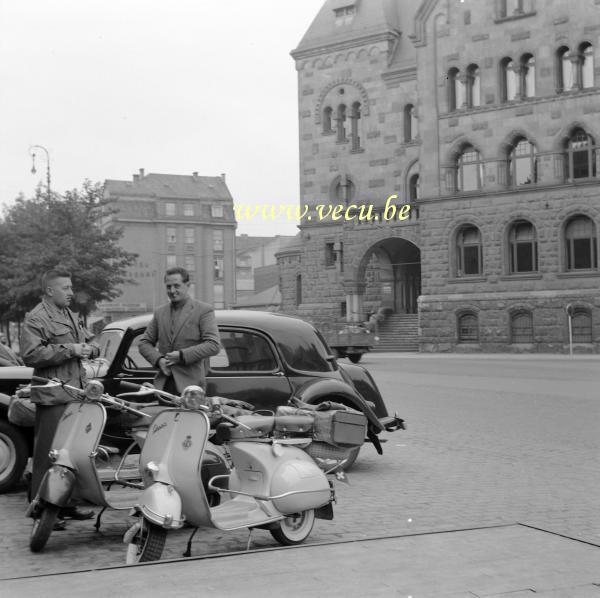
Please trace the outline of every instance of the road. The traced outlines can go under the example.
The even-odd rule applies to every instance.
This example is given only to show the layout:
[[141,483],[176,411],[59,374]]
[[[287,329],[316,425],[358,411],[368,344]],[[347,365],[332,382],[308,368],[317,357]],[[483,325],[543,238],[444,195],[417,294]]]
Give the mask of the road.
[[[600,453],[600,358],[593,356],[481,356],[394,354],[368,354],[363,363],[373,373],[391,411],[396,410],[408,423],[408,431],[385,434],[384,455],[378,456],[371,445],[365,446],[350,475],[350,484],[337,484],[338,501],[333,521],[317,521],[309,542],[320,542],[381,537],[430,531],[452,530],[518,522],[600,545],[600,467],[598,457]],[[23,516],[26,504],[23,490],[0,496],[0,580],[45,573],[79,570],[123,564],[124,555],[123,534],[131,520],[126,512],[106,512],[100,532],[95,532],[90,522],[71,522],[67,531],[53,533],[44,553],[32,555],[27,547],[30,521]],[[240,551],[246,548],[247,532],[224,533],[211,530],[198,533],[191,548],[194,555]],[[189,530],[184,529],[169,537],[165,557],[178,558],[184,550]],[[276,545],[267,531],[254,531],[252,547],[261,548]]]

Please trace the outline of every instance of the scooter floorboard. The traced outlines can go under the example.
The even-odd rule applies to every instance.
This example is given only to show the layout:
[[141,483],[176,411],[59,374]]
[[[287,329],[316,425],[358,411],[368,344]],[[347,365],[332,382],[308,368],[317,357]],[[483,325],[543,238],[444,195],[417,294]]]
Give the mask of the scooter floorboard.
[[243,527],[249,527],[253,525],[261,525],[272,521],[276,521],[283,518],[281,515],[271,517],[268,511],[264,510],[252,499],[237,497],[216,507],[211,508],[211,517],[214,525],[219,528],[225,530],[231,530]]

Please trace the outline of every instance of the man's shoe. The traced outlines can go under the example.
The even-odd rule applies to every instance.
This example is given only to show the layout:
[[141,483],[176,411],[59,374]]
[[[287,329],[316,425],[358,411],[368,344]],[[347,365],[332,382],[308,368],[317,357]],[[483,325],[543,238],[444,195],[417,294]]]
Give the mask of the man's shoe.
[[66,522],[64,519],[60,518],[55,521],[53,528],[53,531],[64,531],[66,528]]
[[95,514],[94,512],[90,510],[86,511],[80,510],[75,507],[65,507],[61,509],[59,516],[61,518],[76,520],[85,520],[93,518]]

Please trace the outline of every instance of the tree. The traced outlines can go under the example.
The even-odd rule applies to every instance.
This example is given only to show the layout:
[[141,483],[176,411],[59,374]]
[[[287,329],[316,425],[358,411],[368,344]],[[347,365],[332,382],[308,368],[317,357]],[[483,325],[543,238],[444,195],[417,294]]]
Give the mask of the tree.
[[40,300],[40,276],[46,271],[55,267],[61,267],[71,272],[75,295],[72,307],[85,318],[94,310],[98,302],[112,300],[121,294],[117,287],[125,282],[131,282],[126,275],[126,268],[134,263],[137,255],[123,250],[117,245],[123,230],[111,224],[109,216],[116,211],[103,196],[102,184],[85,181],[81,190],[67,191],[63,197],[38,193],[33,199],[17,198],[13,206],[6,210],[0,226],[0,308],[3,312],[3,319],[19,320]]

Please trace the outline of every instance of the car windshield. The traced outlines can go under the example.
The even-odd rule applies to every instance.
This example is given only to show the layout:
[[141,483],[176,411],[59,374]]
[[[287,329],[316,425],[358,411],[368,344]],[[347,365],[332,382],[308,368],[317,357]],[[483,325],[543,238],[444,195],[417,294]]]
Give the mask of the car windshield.
[[336,371],[335,361],[328,359],[329,353],[327,346],[316,330],[315,333],[308,335],[296,335],[288,342],[280,342],[280,347],[286,361],[291,368],[298,370],[313,372],[323,372]]
[[119,330],[103,330],[100,334],[94,341],[100,346],[100,352],[99,357],[105,359],[111,364],[121,342],[123,335],[123,331]]

